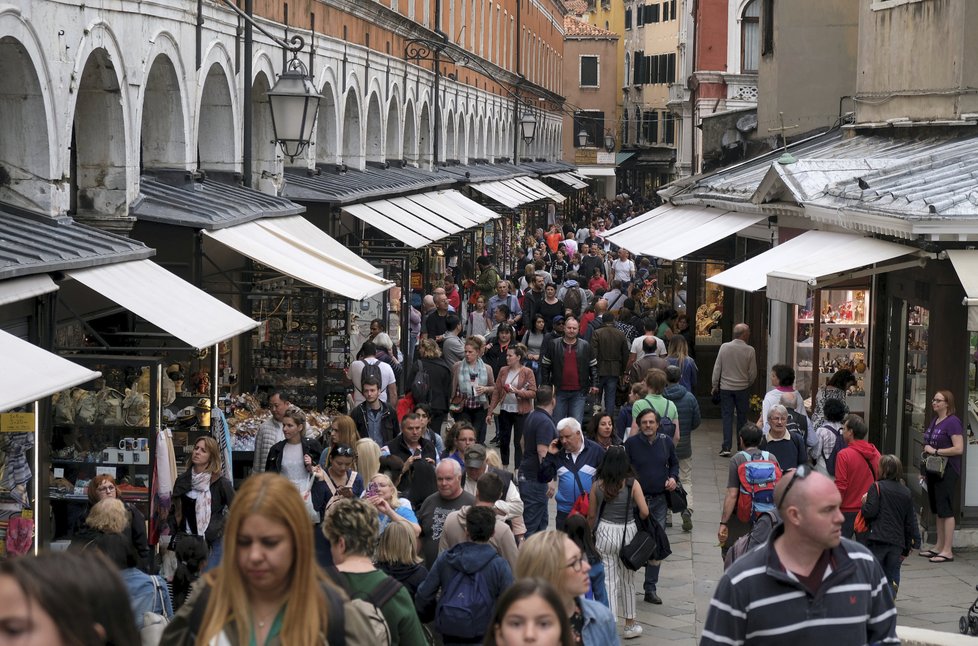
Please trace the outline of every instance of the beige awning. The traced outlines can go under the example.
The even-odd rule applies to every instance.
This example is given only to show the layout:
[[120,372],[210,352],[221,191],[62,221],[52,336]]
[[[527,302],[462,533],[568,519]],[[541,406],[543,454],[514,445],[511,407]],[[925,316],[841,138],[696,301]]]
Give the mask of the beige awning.
[[98,378],[102,374],[79,365],[8,333],[0,330],[0,354],[3,358],[2,365],[4,369],[0,371],[0,412],[7,411],[41,399],[66,389]]

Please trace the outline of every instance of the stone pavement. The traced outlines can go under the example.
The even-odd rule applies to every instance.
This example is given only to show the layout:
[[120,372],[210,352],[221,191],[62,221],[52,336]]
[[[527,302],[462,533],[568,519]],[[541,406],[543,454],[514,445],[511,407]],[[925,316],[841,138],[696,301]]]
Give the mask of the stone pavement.
[[[669,532],[673,553],[662,565],[658,592],[664,603],[659,607],[642,601],[642,572],[635,573],[638,619],[645,629],[642,637],[623,643],[686,646],[695,644],[702,629],[714,588],[723,571],[716,538],[722,498],[725,492],[728,459],[718,457],[721,433],[719,420],[704,420],[702,426],[694,432],[693,443],[694,458],[692,495],[694,529],[689,535],[681,531],[679,516]],[[932,564],[914,553],[905,561],[902,571],[902,582],[897,603],[900,625],[957,633],[959,617],[966,613],[978,594],[975,589],[978,579],[978,552],[957,551],[954,563]]]

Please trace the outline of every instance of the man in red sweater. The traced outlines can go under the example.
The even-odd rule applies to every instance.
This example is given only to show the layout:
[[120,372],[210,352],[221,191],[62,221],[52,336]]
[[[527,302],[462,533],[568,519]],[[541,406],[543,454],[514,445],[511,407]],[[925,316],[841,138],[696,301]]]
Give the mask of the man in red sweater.
[[842,529],[842,537],[853,538],[855,518],[862,505],[862,498],[877,477],[880,453],[876,447],[867,441],[868,428],[862,418],[851,413],[845,420],[842,434],[847,446],[839,452],[836,460],[835,483],[842,497],[841,510],[845,518]]

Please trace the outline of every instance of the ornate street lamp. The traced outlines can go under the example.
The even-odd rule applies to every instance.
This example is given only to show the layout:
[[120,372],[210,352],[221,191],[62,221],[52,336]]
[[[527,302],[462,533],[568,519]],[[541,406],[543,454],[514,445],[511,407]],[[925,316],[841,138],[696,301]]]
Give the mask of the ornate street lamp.
[[589,140],[589,136],[586,130],[582,128],[577,135],[578,147],[582,148],[587,146]]
[[529,112],[524,112],[520,120],[521,135],[524,142],[528,145],[534,141],[537,124],[535,117]]
[[295,57],[288,64],[273,87],[267,93],[270,105],[272,125],[275,140],[280,146],[283,153],[293,161],[302,154],[314,137],[313,132],[321,96],[316,90],[304,64]]
[[616,140],[611,130],[607,129],[606,128],[604,138],[604,144],[606,151],[610,153],[614,151],[616,146]]

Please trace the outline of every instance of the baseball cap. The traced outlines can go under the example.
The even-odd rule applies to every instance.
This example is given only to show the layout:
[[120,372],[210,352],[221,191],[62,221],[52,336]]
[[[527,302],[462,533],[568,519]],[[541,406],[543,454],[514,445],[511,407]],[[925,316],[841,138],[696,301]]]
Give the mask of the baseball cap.
[[482,445],[478,444],[474,444],[466,450],[463,457],[465,468],[480,468],[485,464],[486,458],[486,448]]
[[552,324],[564,323],[564,316],[560,315],[555,315],[552,320]]

